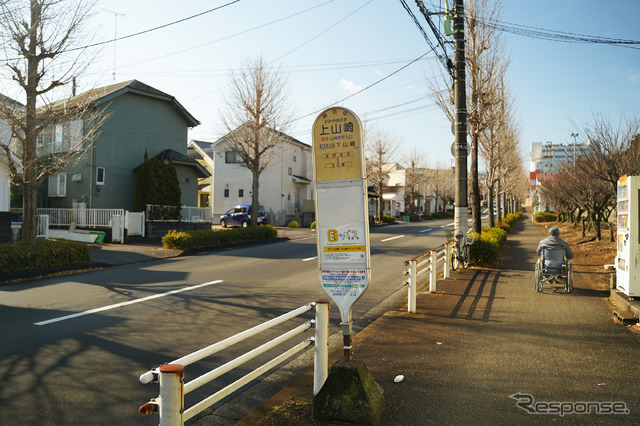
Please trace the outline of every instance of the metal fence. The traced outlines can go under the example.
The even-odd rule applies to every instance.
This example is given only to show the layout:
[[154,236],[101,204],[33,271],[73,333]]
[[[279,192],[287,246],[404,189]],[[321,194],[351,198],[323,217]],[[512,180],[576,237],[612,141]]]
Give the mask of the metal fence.
[[212,209],[209,207],[197,207],[183,206],[179,207],[175,206],[153,205],[146,205],[146,217],[148,222],[173,222],[202,223],[212,223]]
[[405,261],[404,265],[410,267],[402,273],[410,278],[404,281],[404,285],[408,285],[408,311],[412,313],[416,313],[417,284],[419,276],[429,272],[429,292],[436,293],[436,288],[438,267],[439,263],[443,265],[443,278],[447,280],[450,276],[450,256],[453,245],[453,241],[449,241],[439,246],[425,252],[411,259]]
[[[314,363],[314,395],[318,393],[328,375],[328,336],[329,302],[317,301],[303,306],[245,331],[142,374],[139,379],[143,384],[152,383],[159,383],[159,396],[139,408],[140,414],[145,415],[155,413],[159,414],[160,426],[181,425],[212,405],[226,397],[266,372],[310,346],[315,344]],[[257,335],[266,330],[305,313],[315,307],[315,320],[307,321],[274,339],[186,383],[184,379],[185,367],[240,342]],[[238,367],[271,349],[304,332],[315,326],[315,337],[306,339],[244,376],[189,408],[184,408],[184,395]]]
[[37,233],[36,237],[39,238],[49,239],[49,216],[47,215],[38,215],[37,218]]

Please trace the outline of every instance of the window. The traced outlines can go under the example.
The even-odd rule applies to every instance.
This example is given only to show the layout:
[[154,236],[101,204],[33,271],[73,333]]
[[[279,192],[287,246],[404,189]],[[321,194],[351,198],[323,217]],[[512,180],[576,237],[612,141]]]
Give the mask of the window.
[[105,183],[105,168],[103,167],[97,167],[96,174],[96,185],[104,185]]
[[82,120],[75,120],[69,122],[52,125],[41,134],[42,138],[39,138],[42,144],[49,143],[49,149],[51,153],[61,153],[71,151],[79,151],[82,147]]
[[225,152],[225,163],[229,164],[240,163],[242,162],[242,157],[240,153],[231,151],[227,151],[229,152]]
[[48,193],[49,197],[66,197],[66,174],[56,174],[48,176]]
[[228,189],[224,189],[224,197],[227,198],[229,197],[229,189],[227,188]]
[[239,197],[243,197],[244,195],[244,191],[243,189],[239,189],[238,194]]
[[292,175],[292,169],[290,166],[288,169],[288,175]]
[[293,158],[293,162],[296,162],[296,157],[294,154]]

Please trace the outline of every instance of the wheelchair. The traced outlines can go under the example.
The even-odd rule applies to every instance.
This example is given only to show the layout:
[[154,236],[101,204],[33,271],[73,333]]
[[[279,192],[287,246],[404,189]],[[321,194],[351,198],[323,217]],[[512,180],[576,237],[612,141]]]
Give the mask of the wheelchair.
[[571,261],[564,256],[564,249],[559,249],[543,249],[542,253],[535,266],[535,287],[538,292],[542,292],[544,284],[560,284],[564,285],[564,293],[573,293],[573,274]]

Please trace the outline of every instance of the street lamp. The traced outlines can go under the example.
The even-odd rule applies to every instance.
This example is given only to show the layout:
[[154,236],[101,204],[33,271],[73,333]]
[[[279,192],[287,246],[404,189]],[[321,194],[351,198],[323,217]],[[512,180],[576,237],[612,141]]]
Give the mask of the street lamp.
[[572,137],[574,138],[574,152],[573,161],[575,167],[576,157],[576,140],[579,135],[578,133],[572,133],[571,136]]

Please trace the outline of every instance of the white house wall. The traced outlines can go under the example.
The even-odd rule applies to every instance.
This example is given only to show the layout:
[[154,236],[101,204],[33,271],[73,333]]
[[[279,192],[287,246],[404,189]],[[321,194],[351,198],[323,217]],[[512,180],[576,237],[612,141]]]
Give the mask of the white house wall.
[[7,163],[6,156],[2,153],[0,153],[0,211],[10,211],[10,181],[9,177],[10,175]]
[[[311,149],[302,147],[296,144],[282,143],[279,154],[272,165],[262,172],[260,178],[259,201],[265,208],[273,225],[284,225],[289,220],[302,213],[302,207],[303,201],[313,199],[312,185],[294,182],[293,174],[311,180]],[[216,150],[214,155],[212,207],[214,223],[218,222],[220,218],[229,208],[239,204],[250,205],[252,198],[252,179],[250,171],[236,164],[225,164],[225,150],[221,147]],[[299,205],[300,209],[296,209],[296,187],[300,193]],[[225,189],[229,189],[229,197],[224,196]],[[241,188],[244,192],[243,198],[238,195]]]

